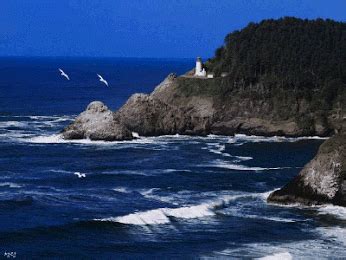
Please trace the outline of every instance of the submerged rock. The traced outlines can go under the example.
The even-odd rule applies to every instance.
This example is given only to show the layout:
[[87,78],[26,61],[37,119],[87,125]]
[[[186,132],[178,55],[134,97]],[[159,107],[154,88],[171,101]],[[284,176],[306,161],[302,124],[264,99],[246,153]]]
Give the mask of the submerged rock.
[[337,205],[346,206],[346,133],[339,133],[323,143],[320,147],[317,154],[292,181],[282,188],[270,194],[268,201],[273,203],[286,204],[297,203],[310,205],[311,204],[331,203]]
[[90,103],[85,111],[79,115],[73,123],[65,128],[62,133],[63,138],[68,139],[80,139],[103,140],[107,141],[126,140],[133,139],[132,133],[122,124],[116,120],[113,112],[108,109],[109,108],[99,101],[95,101]]

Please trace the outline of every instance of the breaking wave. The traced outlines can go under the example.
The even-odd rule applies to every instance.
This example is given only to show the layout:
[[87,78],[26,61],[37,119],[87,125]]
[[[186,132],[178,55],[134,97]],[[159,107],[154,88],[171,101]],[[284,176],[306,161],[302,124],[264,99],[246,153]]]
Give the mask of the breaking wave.
[[237,134],[233,137],[229,137],[228,143],[231,143],[235,145],[241,145],[245,143],[252,142],[252,143],[265,142],[295,142],[303,140],[324,140],[329,138],[327,137],[312,136],[298,137],[293,137],[275,136],[269,137],[261,136],[249,135],[241,134]]
[[[180,219],[198,219],[208,217],[212,217],[218,214],[223,214],[222,210],[228,207],[232,201],[243,198],[259,198],[265,200],[271,191],[263,193],[249,193],[233,195],[223,195],[216,199],[205,202],[195,205],[183,206],[175,208],[160,208],[144,211],[129,214],[124,216],[112,217],[100,219],[95,219],[95,221],[106,221],[132,225],[150,225],[167,224],[171,223],[171,218]],[[295,222],[295,220],[270,217],[266,217],[243,214],[239,214],[240,217],[266,219],[271,221],[288,222]],[[149,190],[140,192],[142,195],[149,198],[155,198],[152,193],[159,190],[157,187]]]
[[244,171],[257,171],[255,172],[262,171],[277,170],[289,168],[290,167],[261,167],[247,166],[239,164],[235,164],[231,162],[229,162],[222,160],[219,159],[214,161],[210,164],[206,165],[201,165],[204,167],[213,167],[227,169],[231,170]]
[[0,187],[4,187],[15,188],[20,188],[23,186],[16,183],[8,182],[2,182],[4,183],[0,183]]
[[264,257],[258,258],[256,259],[261,260],[289,260],[293,259],[293,256],[288,252],[284,252],[280,253],[275,253]]
[[190,206],[185,206],[177,208],[160,208],[141,212],[133,213],[123,216],[117,217],[113,217],[101,219],[94,219],[97,221],[108,221],[120,223],[124,224],[137,225],[146,225],[167,224],[171,222],[170,218],[185,219],[190,219],[208,217],[213,216],[216,214],[215,210],[220,207],[224,207],[226,205],[231,201],[237,199],[240,195],[235,195],[233,196],[225,196],[217,201]]
[[337,218],[339,219],[346,220],[346,208],[344,207],[332,205],[327,205],[318,208],[318,213],[321,215],[332,215]]

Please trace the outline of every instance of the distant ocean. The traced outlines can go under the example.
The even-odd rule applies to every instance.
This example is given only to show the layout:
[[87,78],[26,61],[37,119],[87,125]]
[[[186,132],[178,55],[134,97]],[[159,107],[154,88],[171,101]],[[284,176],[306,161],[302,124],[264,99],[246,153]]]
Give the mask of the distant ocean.
[[[94,100],[103,101],[110,109],[117,109],[135,92],[150,93],[158,83],[171,72],[182,74],[194,66],[194,60],[122,59],[79,59],[1,58],[0,63],[0,256],[20,258],[88,258],[99,259],[122,258],[201,258],[218,257],[284,259],[346,258],[346,210],[340,207],[328,206],[307,208],[299,207],[284,207],[267,204],[266,199],[269,193],[287,183],[313,157],[323,140],[316,138],[267,138],[245,135],[196,137],[181,136],[143,137],[137,140],[120,142],[62,141],[58,133]],[[71,77],[69,82],[59,75],[58,68],[62,68]],[[103,85],[96,77],[97,72],[109,82],[110,88]]]

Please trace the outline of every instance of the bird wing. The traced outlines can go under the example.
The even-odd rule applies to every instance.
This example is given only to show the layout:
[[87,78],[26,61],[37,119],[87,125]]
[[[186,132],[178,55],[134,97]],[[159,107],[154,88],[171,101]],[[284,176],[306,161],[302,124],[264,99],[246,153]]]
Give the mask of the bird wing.
[[63,70],[59,68],[59,70],[62,74],[63,73],[65,72]]
[[101,81],[102,80],[103,80],[102,76],[98,74],[97,75]]

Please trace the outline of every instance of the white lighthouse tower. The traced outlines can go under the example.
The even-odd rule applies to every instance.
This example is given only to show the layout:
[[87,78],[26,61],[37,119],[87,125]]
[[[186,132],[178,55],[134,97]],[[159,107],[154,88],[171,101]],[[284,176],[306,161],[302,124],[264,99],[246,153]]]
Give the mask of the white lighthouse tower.
[[195,76],[204,77],[206,77],[206,71],[203,67],[202,60],[200,57],[197,57],[195,71]]

